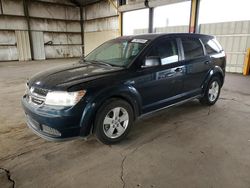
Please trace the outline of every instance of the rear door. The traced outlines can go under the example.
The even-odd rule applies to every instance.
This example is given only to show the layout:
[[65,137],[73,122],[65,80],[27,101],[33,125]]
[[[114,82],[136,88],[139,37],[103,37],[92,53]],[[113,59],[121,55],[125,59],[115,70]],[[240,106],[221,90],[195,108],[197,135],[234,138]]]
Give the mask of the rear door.
[[184,95],[193,96],[200,94],[202,90],[202,85],[208,73],[211,68],[211,59],[210,57],[205,55],[205,52],[204,47],[200,39],[199,38],[185,37],[180,38],[182,42],[182,46],[184,54],[184,62],[186,70],[183,91]]

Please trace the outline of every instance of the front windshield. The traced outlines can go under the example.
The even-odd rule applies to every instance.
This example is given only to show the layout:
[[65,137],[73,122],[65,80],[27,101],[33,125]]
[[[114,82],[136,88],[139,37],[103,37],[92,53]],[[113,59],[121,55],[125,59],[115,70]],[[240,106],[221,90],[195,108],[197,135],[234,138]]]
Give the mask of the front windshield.
[[105,63],[114,66],[121,66],[119,67],[127,66],[138,54],[145,46],[147,42],[147,40],[141,39],[132,39],[134,40],[128,39],[116,39],[106,42],[94,50],[87,56],[86,56],[84,60],[87,61],[92,62],[96,62]]

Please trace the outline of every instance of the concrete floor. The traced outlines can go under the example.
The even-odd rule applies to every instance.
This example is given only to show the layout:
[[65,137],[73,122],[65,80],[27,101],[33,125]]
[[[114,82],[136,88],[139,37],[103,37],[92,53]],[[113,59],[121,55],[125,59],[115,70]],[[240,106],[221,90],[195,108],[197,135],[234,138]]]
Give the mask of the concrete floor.
[[0,187],[40,187],[96,187],[116,187],[143,187],[147,188],[158,187],[233,187],[250,187],[250,77],[233,74],[227,74],[226,81],[219,100],[215,105],[209,108],[201,105],[196,101],[162,111],[139,121],[135,125],[127,140],[118,145],[108,146],[101,144],[93,138],[87,141],[79,139],[73,141],[56,143],[43,140],[32,133],[26,126],[20,103],[20,99],[24,91],[26,78],[37,72],[53,66],[74,61],[72,58],[68,60],[57,60],[46,62],[19,63],[19,62],[0,63],[0,168]]

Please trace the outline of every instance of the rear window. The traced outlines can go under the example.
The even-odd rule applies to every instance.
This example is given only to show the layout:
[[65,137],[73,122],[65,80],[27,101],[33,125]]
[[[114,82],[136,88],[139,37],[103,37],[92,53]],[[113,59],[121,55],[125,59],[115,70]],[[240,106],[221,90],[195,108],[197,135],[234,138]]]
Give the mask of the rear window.
[[199,39],[191,38],[182,38],[182,43],[184,51],[185,58],[186,60],[193,59],[200,57],[202,57],[204,54],[202,45]]
[[207,54],[211,55],[212,54],[219,53],[221,50],[221,48],[217,41],[214,39],[204,38],[206,39],[202,39],[202,41],[205,47]]

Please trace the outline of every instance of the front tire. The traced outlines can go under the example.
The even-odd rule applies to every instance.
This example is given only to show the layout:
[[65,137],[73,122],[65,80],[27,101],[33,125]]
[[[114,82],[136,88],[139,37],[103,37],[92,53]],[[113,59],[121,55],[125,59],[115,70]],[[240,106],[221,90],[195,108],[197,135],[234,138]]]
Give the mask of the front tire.
[[208,86],[205,91],[205,94],[204,95],[200,100],[201,103],[207,105],[214,105],[218,99],[219,97],[222,84],[220,79],[219,78],[215,76],[216,77],[214,77],[209,81]]
[[123,100],[117,99],[110,99],[110,100],[104,103],[100,108],[97,113],[97,114],[94,125],[95,134],[98,140],[105,144],[109,144],[108,145],[117,143],[124,139],[127,135],[134,121],[134,117],[133,110],[130,104]]

